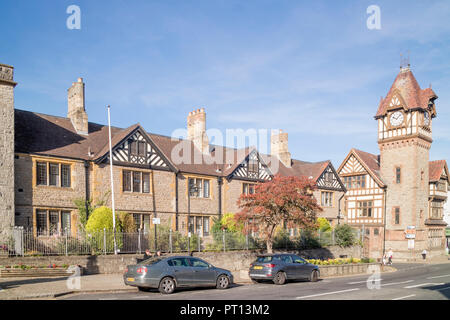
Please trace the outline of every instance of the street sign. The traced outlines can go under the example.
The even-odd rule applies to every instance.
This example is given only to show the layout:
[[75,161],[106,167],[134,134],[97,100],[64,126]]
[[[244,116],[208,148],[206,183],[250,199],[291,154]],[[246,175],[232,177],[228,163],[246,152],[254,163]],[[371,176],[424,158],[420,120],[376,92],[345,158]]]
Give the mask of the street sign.
[[191,232],[188,232],[188,236],[190,239],[191,236]]
[[408,239],[415,239],[416,235],[416,230],[415,226],[407,226],[406,230],[405,231],[405,238]]
[[409,239],[408,242],[408,249],[414,249],[415,244],[415,240],[413,239]]
[[160,224],[160,218],[153,218],[152,221],[153,219],[153,224]]

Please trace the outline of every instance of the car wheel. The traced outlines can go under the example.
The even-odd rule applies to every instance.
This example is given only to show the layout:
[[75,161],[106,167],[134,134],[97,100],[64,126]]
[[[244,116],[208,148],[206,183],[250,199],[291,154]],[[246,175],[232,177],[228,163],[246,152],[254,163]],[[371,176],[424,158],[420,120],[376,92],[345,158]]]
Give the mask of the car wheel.
[[228,276],[224,275],[220,275],[217,280],[217,285],[215,286],[219,289],[226,289],[228,288],[230,284],[230,280],[229,280]]
[[317,282],[318,280],[318,274],[317,270],[313,270],[311,273],[310,277],[310,281],[313,282]]
[[149,292],[150,290],[150,288],[144,287],[138,287],[138,290],[144,292]]
[[284,272],[280,271],[275,276],[273,280],[274,283],[278,285],[282,285],[286,283],[286,274]]
[[172,278],[168,277],[166,277],[162,279],[159,286],[159,291],[163,294],[170,294],[174,292],[175,288],[175,282]]

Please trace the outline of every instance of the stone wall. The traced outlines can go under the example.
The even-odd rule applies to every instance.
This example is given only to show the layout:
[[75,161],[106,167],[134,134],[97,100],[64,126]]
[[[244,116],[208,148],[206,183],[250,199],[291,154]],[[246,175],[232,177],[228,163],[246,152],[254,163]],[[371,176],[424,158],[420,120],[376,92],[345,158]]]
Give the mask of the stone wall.
[[9,234],[7,230],[10,230],[14,225],[15,200],[14,199],[14,110],[14,88],[16,84],[13,81],[13,67],[0,64],[0,240],[7,237]]
[[[100,273],[105,274],[118,273],[122,273],[128,264],[135,264],[137,259],[141,259],[144,255],[129,254],[117,255],[119,256],[110,255],[88,256],[57,256],[0,258],[0,265],[4,266],[9,265],[19,264],[40,266],[54,264],[61,265],[65,264],[72,265],[79,265],[83,267],[84,274],[95,274]],[[251,251],[232,251],[230,252],[194,252],[192,256],[198,257],[207,261],[217,267],[224,268],[238,274],[242,270],[248,270],[249,266],[256,258],[259,252]],[[321,259],[332,258],[336,258],[342,255],[358,258],[360,257],[360,247],[343,248],[337,247],[326,248],[291,252],[299,255],[305,258],[316,258]],[[171,254],[175,256],[180,254]]]

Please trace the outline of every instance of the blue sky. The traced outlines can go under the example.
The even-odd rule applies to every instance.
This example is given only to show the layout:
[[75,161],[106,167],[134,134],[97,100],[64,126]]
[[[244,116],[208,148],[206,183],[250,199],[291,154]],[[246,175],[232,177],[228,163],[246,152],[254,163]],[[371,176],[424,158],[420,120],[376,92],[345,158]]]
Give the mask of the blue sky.
[[[86,105],[90,122],[106,123],[106,105],[111,104],[113,125],[127,127],[139,121],[149,132],[171,135],[175,129],[185,127],[188,112],[201,107],[207,109],[207,127],[223,130],[230,128],[279,128],[289,132],[289,146],[293,157],[307,161],[331,160],[337,168],[352,147],[378,154],[375,115],[381,95],[385,96],[399,70],[400,54],[409,51],[412,70],[422,88],[431,85],[439,97],[437,101],[438,118],[434,119],[431,159],[450,159],[450,22],[450,1],[303,1],[235,0],[147,1],[16,0],[0,3],[2,39],[0,46],[0,62],[14,66],[16,79],[15,108],[56,115],[65,116],[67,111],[67,88],[80,76],[86,81]],[[67,8],[71,3],[81,7],[81,30],[66,29]],[[381,30],[368,30],[366,8],[373,3],[381,8]]]

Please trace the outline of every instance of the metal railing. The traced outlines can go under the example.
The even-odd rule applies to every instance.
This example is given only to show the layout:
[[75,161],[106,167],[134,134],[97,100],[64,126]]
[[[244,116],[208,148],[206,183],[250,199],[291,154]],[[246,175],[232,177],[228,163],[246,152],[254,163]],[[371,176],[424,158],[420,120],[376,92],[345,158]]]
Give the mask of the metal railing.
[[[154,230],[150,231],[139,230],[135,232],[116,232],[116,242],[119,253],[127,253],[142,254],[148,249],[153,252],[158,250],[168,253],[183,253],[197,251],[215,251],[252,250],[265,248],[265,242],[256,234],[249,234],[245,235],[239,232],[230,232],[223,230],[216,232],[210,232],[208,237],[200,233],[191,235],[190,239],[181,233],[167,228],[159,228],[155,234]],[[81,255],[105,255],[114,253],[114,235],[112,231],[104,230],[88,233],[79,232],[75,235],[68,230],[62,233],[49,234],[45,233],[37,233],[17,227],[10,232],[8,237],[0,239],[0,256],[16,256]],[[298,235],[290,235],[286,232],[281,232],[274,238],[273,249],[303,249],[323,247],[337,244],[334,230],[327,232],[302,232]],[[354,229],[355,240],[360,240],[363,234],[361,230]]]

